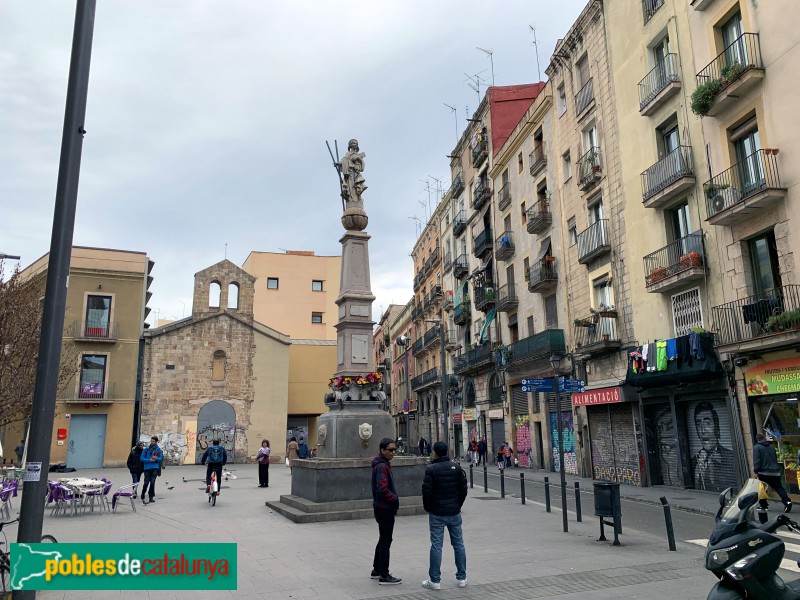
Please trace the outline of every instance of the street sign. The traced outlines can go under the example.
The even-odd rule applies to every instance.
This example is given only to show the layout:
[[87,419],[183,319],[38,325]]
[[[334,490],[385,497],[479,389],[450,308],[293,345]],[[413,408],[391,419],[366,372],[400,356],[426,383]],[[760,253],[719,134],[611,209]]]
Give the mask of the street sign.
[[521,383],[524,386],[529,386],[538,387],[546,385],[550,385],[552,388],[552,380],[543,378],[529,378],[527,379],[523,379]]
[[535,386],[531,385],[522,385],[521,388],[523,392],[532,392],[536,393],[541,392],[552,392],[553,388],[552,381],[546,380],[541,380],[544,382],[540,385]]
[[559,382],[559,391],[566,392],[585,392],[585,381],[581,380],[563,380]]
[[[530,378],[528,379],[523,379],[521,388],[523,392],[546,393],[551,393],[553,390],[553,379],[541,378],[536,379]],[[567,379],[563,377],[558,377],[558,388],[561,393],[585,392],[585,381],[581,380],[577,380]]]

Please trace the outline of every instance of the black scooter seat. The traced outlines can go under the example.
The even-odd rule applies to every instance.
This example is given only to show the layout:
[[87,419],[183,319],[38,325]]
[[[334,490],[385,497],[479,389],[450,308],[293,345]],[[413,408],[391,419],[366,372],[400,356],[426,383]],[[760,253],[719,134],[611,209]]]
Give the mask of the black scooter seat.
[[[800,594],[800,580],[795,580],[788,582],[784,582],[788,588],[789,588],[796,593]],[[798,561],[798,566],[800,566],[800,561]]]

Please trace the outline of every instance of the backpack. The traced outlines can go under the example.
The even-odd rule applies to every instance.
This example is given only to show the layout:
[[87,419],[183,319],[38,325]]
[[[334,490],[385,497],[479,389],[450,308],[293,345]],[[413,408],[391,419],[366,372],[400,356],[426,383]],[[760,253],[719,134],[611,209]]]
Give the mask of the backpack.
[[220,445],[213,445],[209,447],[208,462],[211,463],[223,463],[223,447]]

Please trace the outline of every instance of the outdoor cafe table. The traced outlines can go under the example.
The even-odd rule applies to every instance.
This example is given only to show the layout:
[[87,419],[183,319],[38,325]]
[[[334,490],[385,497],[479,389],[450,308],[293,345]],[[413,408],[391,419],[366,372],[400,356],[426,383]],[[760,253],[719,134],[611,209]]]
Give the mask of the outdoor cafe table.
[[91,497],[87,495],[90,492],[102,491],[107,484],[108,483],[101,480],[86,478],[77,477],[73,478],[61,478],[57,479],[58,482],[67,486],[73,489],[80,494],[80,504],[85,507],[87,502]]

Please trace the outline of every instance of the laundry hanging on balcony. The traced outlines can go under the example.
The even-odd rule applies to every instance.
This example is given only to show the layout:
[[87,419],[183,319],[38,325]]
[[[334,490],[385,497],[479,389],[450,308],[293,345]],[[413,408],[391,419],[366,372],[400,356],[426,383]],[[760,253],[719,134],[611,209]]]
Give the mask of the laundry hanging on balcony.
[[492,309],[487,313],[486,320],[481,330],[479,340],[479,344],[485,343],[487,339],[488,329],[491,323],[495,318],[497,313],[496,309]]

